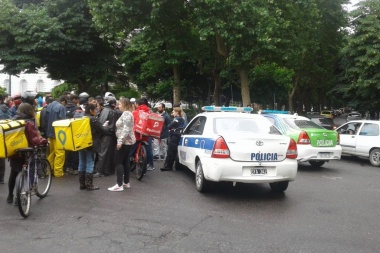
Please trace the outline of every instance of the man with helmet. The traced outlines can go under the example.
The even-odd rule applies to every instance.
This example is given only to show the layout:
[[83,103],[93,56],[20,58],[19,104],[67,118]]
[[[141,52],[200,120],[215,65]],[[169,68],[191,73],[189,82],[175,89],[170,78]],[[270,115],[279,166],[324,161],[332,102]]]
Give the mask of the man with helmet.
[[58,100],[51,103],[46,107],[46,111],[45,113],[44,120],[46,124],[46,135],[48,139],[49,143],[49,153],[48,160],[53,169],[55,177],[60,177],[64,176],[64,170],[63,170],[65,159],[65,151],[63,150],[56,149],[57,144],[56,143],[56,138],[54,128],[52,125],[54,121],[66,119],[66,110],[65,106],[67,103],[67,99],[65,96],[61,96]]
[[22,102],[24,103],[28,103],[34,107],[38,106],[37,105],[36,98],[37,93],[36,93],[32,91],[27,91],[23,92],[23,93],[21,97]]
[[116,101],[115,97],[111,96],[112,93],[106,93],[104,104],[104,106],[101,106],[102,102],[98,102],[99,106],[98,107],[98,121],[103,125],[108,127],[110,135],[103,135],[101,138],[101,145],[100,152],[98,152],[98,159],[95,166],[97,172],[94,175],[94,177],[100,177],[107,176],[114,173],[114,165],[112,161],[114,160],[116,143],[117,141],[115,133],[115,126],[117,119],[116,113],[115,111]]

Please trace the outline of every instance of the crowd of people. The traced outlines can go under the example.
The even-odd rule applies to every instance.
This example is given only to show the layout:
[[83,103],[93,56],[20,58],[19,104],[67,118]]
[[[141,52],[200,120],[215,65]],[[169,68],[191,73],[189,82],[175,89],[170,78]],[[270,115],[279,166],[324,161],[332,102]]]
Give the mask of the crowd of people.
[[[79,175],[80,190],[98,190],[100,187],[93,185],[93,179],[116,174],[116,184],[107,190],[112,191],[122,191],[130,186],[129,180],[130,168],[130,160],[136,150],[139,140],[148,143],[147,148],[148,165],[146,170],[154,170],[154,159],[164,159],[165,163],[161,171],[172,170],[176,155],[180,135],[176,129],[184,127],[187,123],[187,118],[179,104],[175,105],[172,112],[173,120],[169,116],[163,103],[158,104],[156,113],[160,114],[164,119],[164,123],[159,140],[144,136],[135,131],[135,125],[140,111],[150,113],[153,109],[145,97],[138,99],[121,97],[117,99],[114,94],[108,92],[103,96],[92,97],[85,92],[77,94],[67,92],[55,100],[50,94],[44,97],[30,93],[26,93],[22,95],[16,94],[11,102],[0,95],[0,119],[24,119],[30,122],[26,128],[26,136],[33,136],[33,138],[27,138],[30,146],[49,142],[49,150],[47,158],[52,168],[54,177],[59,178],[69,174],[74,175]],[[57,140],[53,125],[56,120],[89,117],[93,141],[93,146],[77,151],[67,151],[57,148]],[[14,187],[17,174],[21,169],[20,162],[16,162],[9,158],[11,170],[9,181],[9,194],[6,202],[12,203]],[[4,183],[5,161],[3,157],[0,161],[0,183]],[[37,107],[41,107],[39,121],[37,125],[35,114]]]

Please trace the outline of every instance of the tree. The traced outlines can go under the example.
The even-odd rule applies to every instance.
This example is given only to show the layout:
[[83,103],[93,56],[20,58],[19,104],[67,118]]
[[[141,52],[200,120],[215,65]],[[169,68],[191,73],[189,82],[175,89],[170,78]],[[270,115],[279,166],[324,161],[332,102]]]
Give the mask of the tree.
[[380,2],[376,0],[367,0],[360,3],[358,8],[351,12],[351,33],[347,34],[346,44],[342,51],[342,61],[343,75],[342,83],[336,90],[350,100],[350,105],[354,107],[360,106],[363,110],[380,111],[380,103],[379,99],[380,91]]
[[69,83],[77,84],[79,92],[86,90],[89,85],[106,85],[110,82],[116,80],[116,73],[122,69],[115,55],[117,48],[109,44],[106,40],[102,39],[94,27],[86,0],[32,1],[15,1],[17,6],[10,0],[1,1],[0,9],[3,14],[0,19],[0,63],[5,65],[3,72],[16,75],[23,71],[34,73],[39,68],[44,67],[49,74],[49,78],[64,80]]
[[273,53],[280,39],[278,36],[280,31],[285,23],[278,5],[277,1],[250,0],[238,1],[229,0],[225,1],[221,4],[219,0],[211,0],[207,1],[195,1],[192,3],[197,21],[197,27],[201,36],[206,38],[213,37],[216,42],[216,51],[225,58],[227,67],[225,70],[233,69],[238,73],[240,80],[240,86],[243,104],[251,104],[251,99],[248,75],[249,71],[261,61],[265,59],[267,55]]
[[281,58],[273,59],[278,64],[294,71],[292,84],[292,88],[289,93],[289,111],[301,110],[301,108],[294,108],[295,104],[304,105],[310,108],[311,104],[315,106],[320,104],[326,100],[326,94],[335,84],[335,73],[337,61],[343,35],[340,28],[345,26],[345,14],[341,5],[346,0],[313,0],[309,1],[283,2],[281,8],[288,24],[282,32],[281,41],[282,45],[278,54]]
[[[138,40],[144,44],[147,50],[143,48],[144,52],[149,51],[148,60],[143,67],[149,66],[151,71],[160,67],[163,71],[171,68],[172,78],[172,91],[174,103],[178,103],[181,98],[181,64],[185,61],[191,61],[193,57],[194,44],[197,44],[198,37],[194,35],[189,18],[189,13],[186,7],[187,1],[180,0],[126,1],[116,1],[108,2],[97,0],[89,0],[91,11],[94,16],[95,23],[103,35],[114,41],[125,43],[125,48],[128,54],[130,53],[129,48],[134,46],[134,40]],[[122,57],[127,61],[134,60],[126,57]],[[138,87],[142,84],[137,83]]]

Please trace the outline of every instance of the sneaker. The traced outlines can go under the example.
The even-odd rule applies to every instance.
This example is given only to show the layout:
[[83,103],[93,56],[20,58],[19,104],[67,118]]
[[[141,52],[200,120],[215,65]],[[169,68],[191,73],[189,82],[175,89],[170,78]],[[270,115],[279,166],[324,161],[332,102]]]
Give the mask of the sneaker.
[[123,183],[123,187],[126,188],[130,188],[130,183],[124,184],[126,183]]
[[152,165],[148,165],[147,168],[148,171],[153,171],[155,169]]
[[157,155],[156,155],[152,158],[155,160],[159,160],[159,156]]
[[123,191],[123,189],[124,191],[123,186],[120,186],[117,184],[112,187],[108,188],[108,191],[115,191],[113,192]]

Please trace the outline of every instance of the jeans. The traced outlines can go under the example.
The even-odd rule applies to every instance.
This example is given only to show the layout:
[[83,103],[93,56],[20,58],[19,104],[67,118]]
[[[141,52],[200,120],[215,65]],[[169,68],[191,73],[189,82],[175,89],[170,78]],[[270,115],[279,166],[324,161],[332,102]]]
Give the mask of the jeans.
[[88,174],[92,174],[94,169],[95,154],[96,153],[92,151],[91,148],[87,148],[78,151],[79,155],[79,161],[78,172],[85,172]]
[[146,147],[147,153],[147,159],[148,165],[154,166],[153,165],[153,157],[152,142],[152,137],[149,137],[148,144]]

